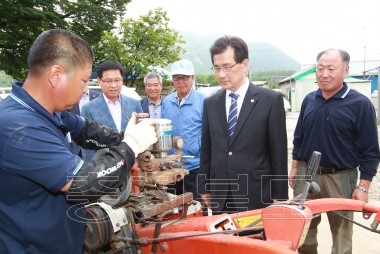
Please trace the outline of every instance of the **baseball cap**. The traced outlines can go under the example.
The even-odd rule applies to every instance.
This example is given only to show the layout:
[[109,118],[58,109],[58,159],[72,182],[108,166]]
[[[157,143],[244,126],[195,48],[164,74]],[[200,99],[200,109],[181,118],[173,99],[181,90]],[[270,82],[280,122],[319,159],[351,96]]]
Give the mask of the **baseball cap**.
[[194,75],[194,70],[192,62],[188,60],[184,59],[182,59],[172,64],[172,69],[171,74],[174,75],[180,74],[185,75]]

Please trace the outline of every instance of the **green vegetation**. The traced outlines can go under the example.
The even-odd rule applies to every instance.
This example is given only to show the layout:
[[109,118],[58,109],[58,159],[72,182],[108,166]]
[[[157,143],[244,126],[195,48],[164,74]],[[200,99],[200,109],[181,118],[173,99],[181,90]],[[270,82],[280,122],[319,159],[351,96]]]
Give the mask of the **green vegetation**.
[[0,71],[0,87],[11,87],[12,85],[12,77],[8,75],[3,71]]
[[211,86],[217,86],[219,85],[216,78],[215,74],[206,75],[200,74],[196,74],[196,83],[199,84],[211,84]]
[[109,31],[115,28],[115,21],[119,18],[123,17],[126,7],[130,0],[119,0],[97,1],[92,0],[64,1],[38,0],[31,1],[23,0],[18,1],[8,0],[2,0],[0,4],[0,70],[4,70],[8,74],[19,80],[24,80],[27,74],[27,65],[26,60],[31,46],[36,37],[42,32],[49,29],[60,28],[70,30],[77,34],[86,40],[90,45],[94,45],[100,41],[103,31]]
[[[251,81],[268,81],[270,88],[278,88],[277,83],[279,81],[290,76],[291,75],[295,73],[295,71],[293,70],[281,70],[277,71],[267,71],[253,72],[249,72],[247,73],[247,77],[249,77]],[[219,85],[216,78],[215,74],[206,75],[200,74],[196,74],[196,81],[197,85],[204,84],[211,84],[211,86],[215,86]]]
[[[16,1],[4,0],[0,4],[0,71],[0,86],[9,86],[13,78],[17,80],[25,80],[28,70],[26,60],[31,46],[36,37],[42,32],[49,29],[58,28],[70,30],[82,37],[93,47],[96,56],[95,71],[98,64],[107,58],[120,61],[125,69],[128,85],[142,86],[141,78],[154,66],[165,67],[182,58],[188,59],[193,62],[196,73],[196,83],[218,85],[216,78],[210,69],[212,65],[208,49],[214,40],[222,34],[216,35],[203,36],[183,31],[179,32],[169,28],[167,13],[160,8],[150,11],[145,15],[140,16],[137,20],[131,19],[122,20],[128,4],[132,0],[111,0],[105,1],[83,0],[62,1],[40,0],[29,1],[25,0]],[[275,87],[278,81],[292,74],[295,71],[282,71],[286,69],[298,69],[300,64],[276,48],[267,43],[248,43],[251,61],[247,75],[252,80],[267,80],[270,85]],[[163,76],[165,85],[170,84],[169,77]],[[120,20],[120,27],[116,29],[116,20]],[[188,52],[185,53],[185,46]]]
[[158,8],[150,11],[145,15],[140,16],[138,20],[130,19],[121,21],[120,28],[115,32],[104,32],[100,42],[94,47],[94,51],[97,58],[95,65],[105,60],[116,60],[120,62],[124,68],[127,79],[127,84],[141,86],[141,82],[134,82],[142,78],[151,70],[152,66],[166,66],[173,62],[179,60],[180,53],[184,53],[184,49],[180,45],[186,43],[182,39],[178,32],[168,27],[168,21],[167,12],[162,10],[162,8]]

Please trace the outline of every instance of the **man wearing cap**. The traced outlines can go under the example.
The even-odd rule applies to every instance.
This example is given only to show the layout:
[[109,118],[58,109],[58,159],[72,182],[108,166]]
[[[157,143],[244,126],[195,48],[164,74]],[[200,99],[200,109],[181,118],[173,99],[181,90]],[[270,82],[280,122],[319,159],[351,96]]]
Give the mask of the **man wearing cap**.
[[[195,80],[193,64],[188,60],[183,59],[173,63],[171,73],[175,92],[167,96],[162,103],[162,118],[170,119],[173,124],[173,136],[182,136],[185,140],[185,144],[182,150],[182,154],[185,156],[187,161],[183,167],[191,172],[182,181],[175,183],[175,194],[179,195],[186,192],[192,192],[194,196],[194,200],[196,200],[200,197],[197,191],[197,186],[196,182],[200,163],[200,151],[202,124],[203,102],[206,96],[192,88]],[[168,154],[173,154],[176,149],[172,149]]]

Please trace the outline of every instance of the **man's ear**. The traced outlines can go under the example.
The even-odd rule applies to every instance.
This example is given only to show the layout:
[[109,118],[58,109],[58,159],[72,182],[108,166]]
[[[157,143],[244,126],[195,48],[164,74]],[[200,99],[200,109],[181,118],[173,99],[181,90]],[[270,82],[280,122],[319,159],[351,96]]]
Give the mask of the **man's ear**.
[[345,76],[346,78],[349,74],[349,66],[345,66]]
[[249,60],[248,59],[244,59],[241,64],[243,65],[243,69],[244,73],[248,70],[249,62]]
[[65,73],[63,68],[59,65],[55,65],[51,66],[48,73],[48,77],[49,81],[53,88],[56,88],[61,80],[65,78]]

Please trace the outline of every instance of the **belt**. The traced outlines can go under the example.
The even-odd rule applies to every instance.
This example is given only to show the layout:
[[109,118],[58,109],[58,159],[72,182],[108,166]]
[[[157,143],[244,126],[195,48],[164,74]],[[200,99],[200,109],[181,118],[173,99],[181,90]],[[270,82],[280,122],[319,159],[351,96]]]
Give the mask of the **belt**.
[[341,170],[338,170],[334,168],[327,168],[319,167],[317,171],[317,174],[335,174],[339,172]]
[[[357,168],[347,169],[348,168],[342,169],[331,168],[327,168],[320,166],[319,167],[317,170],[317,174],[335,174],[340,173],[346,171],[354,170]],[[303,164],[307,166],[307,163],[304,161],[302,161]]]

